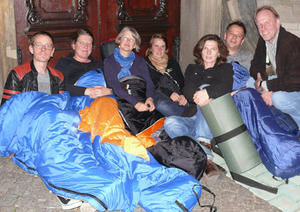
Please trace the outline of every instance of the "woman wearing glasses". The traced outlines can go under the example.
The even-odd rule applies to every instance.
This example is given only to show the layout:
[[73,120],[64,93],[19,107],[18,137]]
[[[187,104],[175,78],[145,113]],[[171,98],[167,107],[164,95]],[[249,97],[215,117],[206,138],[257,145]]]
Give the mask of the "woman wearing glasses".
[[[134,28],[130,27],[124,27],[118,35],[115,42],[118,47],[114,49],[114,54],[104,60],[104,74],[108,87],[112,88],[114,94],[117,96],[120,109],[131,131],[135,134],[144,128],[152,117],[155,108],[153,100],[154,92],[154,86],[149,73],[145,60],[141,57],[135,54],[134,51],[138,52],[140,48],[141,40],[140,36]],[[129,118],[130,119],[136,124],[130,124]]]

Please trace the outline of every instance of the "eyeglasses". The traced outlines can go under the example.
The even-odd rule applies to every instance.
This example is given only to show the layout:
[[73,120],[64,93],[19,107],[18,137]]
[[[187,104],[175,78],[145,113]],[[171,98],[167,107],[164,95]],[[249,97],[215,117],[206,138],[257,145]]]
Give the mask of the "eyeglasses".
[[39,49],[43,49],[43,48],[47,50],[52,50],[53,49],[53,45],[51,44],[46,44],[44,45],[40,43],[37,43],[33,45],[35,47]]
[[127,37],[125,36],[121,38],[125,41],[134,42],[135,42],[135,39],[133,38]]

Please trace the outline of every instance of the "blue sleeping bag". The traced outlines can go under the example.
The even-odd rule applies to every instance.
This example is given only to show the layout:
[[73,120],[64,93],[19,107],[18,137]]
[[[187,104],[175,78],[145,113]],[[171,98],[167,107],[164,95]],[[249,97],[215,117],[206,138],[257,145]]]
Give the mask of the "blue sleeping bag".
[[100,144],[101,139],[98,135],[92,144],[90,134],[81,132],[77,129],[80,119],[78,111],[93,101],[85,97],[70,97],[68,92],[58,95],[50,95],[37,92],[27,92],[13,96],[0,107],[0,156],[7,156],[14,154],[12,160],[23,169],[28,172],[40,176],[44,183],[53,193],[75,199],[79,199],[87,201],[99,211],[111,210],[134,211],[139,203],[146,211],[183,211],[176,202],[181,203],[189,212],[196,205],[197,199],[194,193],[195,191],[200,198],[201,188],[198,181],[183,171],[175,168],[167,168],[159,164],[149,153],[150,161],[127,153],[119,146],[108,143]]
[[[251,88],[241,90],[233,96],[233,98],[238,109],[259,154],[265,167],[275,176],[283,178],[289,178],[300,174],[300,149],[299,132],[297,126],[292,122],[279,110],[273,107],[267,106],[258,92]],[[246,68],[236,63],[232,62],[234,72],[233,79],[234,77],[233,91],[244,88],[249,77],[249,73]]]

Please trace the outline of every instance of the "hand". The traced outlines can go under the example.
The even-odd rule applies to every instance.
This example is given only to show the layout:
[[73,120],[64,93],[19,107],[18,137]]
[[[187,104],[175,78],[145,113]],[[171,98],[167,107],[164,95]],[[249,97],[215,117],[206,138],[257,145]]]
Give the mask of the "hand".
[[155,106],[152,98],[150,97],[148,98],[147,98],[145,103],[148,107],[150,112],[152,112],[155,108]]
[[137,111],[142,112],[149,111],[149,107],[145,104],[141,102],[139,102],[134,106]]
[[254,85],[256,89],[260,94],[261,91],[260,86],[262,79],[261,74],[259,73],[257,73],[257,78],[254,84]]
[[96,99],[94,98],[98,98],[106,95],[112,94],[112,90],[108,88],[101,86],[95,86],[91,88],[86,88],[85,93],[83,94],[90,96],[90,97]]
[[179,102],[180,95],[178,93],[174,92],[173,92],[170,97],[170,99],[174,102]]
[[261,95],[261,96],[266,104],[269,106],[272,106],[273,105],[272,100],[272,91],[263,91]]
[[180,106],[183,106],[187,104],[187,100],[184,95],[180,95],[179,97],[179,101],[178,102]]
[[206,89],[202,89],[204,90],[200,90],[196,92],[195,93],[193,97],[194,102],[201,107],[202,106],[203,106],[209,103],[211,100],[208,95]]

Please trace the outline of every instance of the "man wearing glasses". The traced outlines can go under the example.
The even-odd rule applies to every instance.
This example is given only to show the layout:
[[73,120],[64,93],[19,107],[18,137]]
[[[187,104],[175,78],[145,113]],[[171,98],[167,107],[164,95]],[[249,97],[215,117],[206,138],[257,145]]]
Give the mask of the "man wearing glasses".
[[49,66],[48,67],[48,62],[53,55],[55,50],[53,43],[53,38],[51,34],[47,32],[41,31],[34,34],[29,41],[29,50],[32,55],[32,61],[18,66],[11,70],[8,76],[5,84],[3,93],[2,98],[1,105],[12,96],[19,93],[29,91],[37,91],[50,94],[55,94],[62,93],[65,87],[64,84],[64,77],[62,73]]

